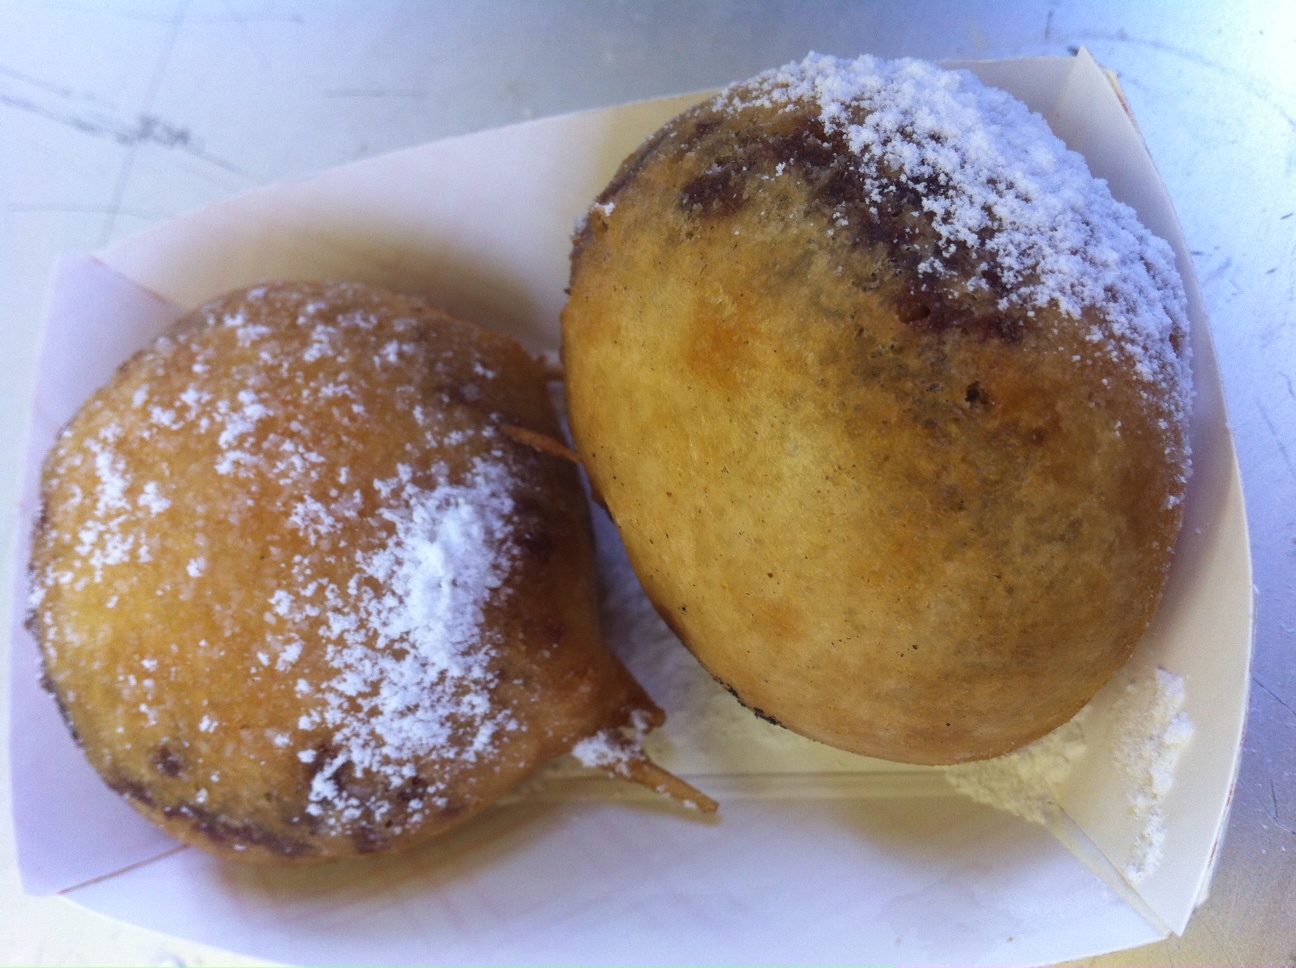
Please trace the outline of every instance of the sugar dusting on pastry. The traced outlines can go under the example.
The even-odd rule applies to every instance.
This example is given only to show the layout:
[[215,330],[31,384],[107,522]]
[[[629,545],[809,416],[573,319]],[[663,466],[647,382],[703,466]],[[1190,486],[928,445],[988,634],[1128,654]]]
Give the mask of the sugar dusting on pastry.
[[221,298],[189,315],[123,367],[62,432],[45,466],[45,510],[34,541],[29,624],[41,644],[48,685],[95,768],[140,810],[185,839],[213,852],[270,862],[326,859],[393,849],[459,823],[581,740],[641,716],[658,726],[662,713],[603,644],[597,620],[588,514],[574,466],[508,437],[515,425],[539,437],[559,433],[542,370],[514,341],[446,316],[412,299],[360,285],[272,284]]
[[[472,761],[490,748],[497,732],[521,728],[512,711],[495,708],[486,687],[493,682],[488,657],[500,644],[482,621],[486,600],[504,584],[514,552],[507,522],[513,507],[508,476],[501,463],[478,462],[468,483],[427,489],[411,485],[407,467],[402,479],[373,482],[376,489],[396,499],[377,513],[394,527],[390,540],[378,550],[357,556],[355,575],[346,587],[305,585],[323,605],[316,631],[337,674],[320,687],[315,707],[301,717],[300,729],[327,728],[329,754],[313,777],[308,812],[317,815],[336,810],[343,821],[356,818],[364,806],[333,779],[341,768],[377,775],[392,790],[415,774],[415,764],[433,752]],[[296,606],[286,594],[275,608],[289,614]],[[418,806],[411,802],[413,822],[420,819]],[[435,800],[439,791],[433,786],[425,794]]]
[[[233,330],[248,359],[232,367],[222,366],[209,346],[194,347],[187,385],[171,399],[147,385],[135,390],[130,403],[147,416],[140,438],[214,436],[215,474],[241,478],[283,509],[291,508],[286,524],[306,537],[312,550],[292,558],[287,582],[266,600],[264,642],[249,675],[259,676],[258,666],[290,671],[309,642],[320,642],[335,674],[318,686],[300,690],[306,710],[297,722],[298,741],[283,733],[274,745],[292,747],[314,769],[307,811],[327,824],[345,825],[368,810],[381,819],[385,797],[415,775],[415,764],[432,754],[472,760],[490,748],[497,732],[520,728],[514,713],[491,705],[489,656],[501,645],[483,623],[483,605],[503,587],[516,554],[509,528],[512,472],[502,451],[477,459],[466,482],[452,483],[444,466],[423,469],[417,484],[410,466],[401,464],[393,478],[323,488],[325,440],[297,421],[284,434],[255,437],[260,422],[285,415],[281,399],[264,384],[267,371],[278,370],[303,400],[318,399],[343,424],[363,415],[363,407],[352,403],[347,375],[322,381],[303,376],[271,327],[250,324],[243,309],[207,319],[210,326]],[[84,588],[87,582],[132,583],[131,564],[152,561],[150,520],[166,513],[172,526],[183,527],[189,508],[173,499],[166,480],[142,480],[120,448],[124,432],[118,423],[108,423],[69,464],[91,463],[97,486],[86,498],[93,507],[69,566],[36,575],[31,603],[38,607],[52,581]],[[331,540],[345,517],[362,511],[384,522],[390,537],[381,547],[353,552],[353,577],[341,587],[321,574],[339,553]],[[373,329],[375,317],[356,312],[332,325],[318,322],[309,304],[295,322],[312,333],[303,362],[317,362],[346,329]],[[159,677],[122,677],[122,687],[141,693],[138,713],[146,726],[159,725],[153,699]],[[158,594],[198,581],[224,565],[198,554]],[[336,780],[340,771],[375,780],[374,793],[364,804]],[[159,367],[192,341],[188,335],[163,337],[156,346]],[[393,363],[412,345],[390,339],[372,359],[377,366]],[[49,647],[76,649],[78,638],[54,636]],[[213,734],[221,724],[204,713],[197,730]],[[487,381],[496,375],[476,362],[473,373]],[[181,664],[193,643],[164,661]],[[415,799],[407,823],[422,819]],[[155,472],[170,474],[168,462],[159,461]],[[276,495],[264,494],[268,482],[282,489]],[[343,485],[348,475],[342,467],[334,483]],[[438,790],[429,787],[425,796],[435,803]]]
[[[984,85],[968,71],[951,72],[914,59],[887,61],[865,56],[849,61],[812,54],[803,61],[773,70],[727,90],[721,100],[735,112],[751,105],[778,109],[809,101],[817,104],[825,132],[843,137],[856,162],[860,195],[879,206],[899,190],[917,190],[928,222],[939,238],[934,250],[917,267],[919,275],[933,280],[956,279],[959,286],[998,292],[1000,309],[1055,307],[1076,320],[1090,307],[1103,310],[1087,331],[1093,345],[1128,355],[1136,374],[1149,383],[1176,385],[1181,412],[1188,411],[1187,355],[1165,352],[1173,335],[1187,333],[1186,299],[1170,245],[1144,228],[1131,208],[1113,199],[1106,183],[1092,177],[1082,156],[1066,148],[1041,118],[1005,92]],[[972,273],[953,262],[972,253]]]
[[610,512],[655,608],[708,670],[754,711],[808,737],[855,753],[930,765],[990,758],[1025,745],[1071,718],[1127,660],[1158,605],[1181,521],[1188,474],[1189,341],[1184,294],[1168,245],[1154,238],[1024,105],[964,74],[910,61],[813,57],[735,85],[669,121],[623,162],[577,230],[562,338],[573,436],[594,488]]

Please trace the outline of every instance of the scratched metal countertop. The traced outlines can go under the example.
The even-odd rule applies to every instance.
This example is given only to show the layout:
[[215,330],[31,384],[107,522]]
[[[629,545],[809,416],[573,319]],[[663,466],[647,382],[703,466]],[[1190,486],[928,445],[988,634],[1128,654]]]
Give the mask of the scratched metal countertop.
[[[1182,937],[1083,964],[1170,965],[1296,965],[1296,431],[1296,4],[1254,2],[909,2],[547,2],[444,3],[170,0],[0,2],[0,417],[0,454],[17,454],[26,429],[38,333],[54,259],[63,251],[93,251],[157,222],[251,188],[404,146],[539,116],[722,85],[811,51],[938,59],[1065,54],[1081,44],[1117,73],[1183,221],[1210,312],[1246,489],[1259,606],[1249,727],[1233,810],[1211,896]],[[94,916],[60,899],[24,897],[18,886],[11,829],[0,823],[0,964],[260,964]],[[16,499],[18,467],[0,465],[0,590],[11,587],[10,513]],[[8,816],[6,743],[0,758],[0,814]]]

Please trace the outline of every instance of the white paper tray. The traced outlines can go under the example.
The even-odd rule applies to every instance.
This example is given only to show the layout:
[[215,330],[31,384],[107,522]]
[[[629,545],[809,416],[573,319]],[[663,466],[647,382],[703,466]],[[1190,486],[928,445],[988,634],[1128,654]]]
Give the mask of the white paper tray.
[[[664,761],[722,799],[722,816],[711,822],[605,783],[571,778],[541,785],[412,855],[314,870],[249,870],[177,846],[107,791],[72,744],[51,702],[36,686],[36,652],[16,607],[11,661],[14,812],[22,876],[29,893],[61,893],[88,908],[162,931],[281,961],[313,963],[1022,964],[1070,959],[1149,942],[1182,928],[1207,887],[1234,780],[1247,701],[1252,621],[1250,563],[1240,481],[1209,332],[1187,250],[1169,201],[1118,91],[1086,53],[1081,56],[964,64],[1033,106],[1147,224],[1174,245],[1188,287],[1197,391],[1192,434],[1194,465],[1185,525],[1163,606],[1133,662],[1140,667],[1160,666],[1185,678],[1195,732],[1164,810],[1167,835],[1162,865],[1134,891],[1118,874],[1134,837],[1123,780],[1098,750],[1084,761],[1063,794],[1067,819],[1051,832],[952,795],[937,772],[839,754],[719,709],[710,681],[624,601],[629,616],[615,632],[640,677],[673,717],[658,745]],[[418,147],[247,194],[160,226],[93,258],[68,259],[57,278],[42,354],[19,528],[26,535],[36,514],[39,462],[59,428],[125,358],[185,309],[231,288],[278,278],[364,281],[420,295],[460,315],[515,334],[534,350],[556,347],[572,224],[639,140],[697,98],[692,96],[549,119]],[[620,568],[614,533],[604,525],[605,564]],[[19,541],[18,602],[25,601],[26,540]]]

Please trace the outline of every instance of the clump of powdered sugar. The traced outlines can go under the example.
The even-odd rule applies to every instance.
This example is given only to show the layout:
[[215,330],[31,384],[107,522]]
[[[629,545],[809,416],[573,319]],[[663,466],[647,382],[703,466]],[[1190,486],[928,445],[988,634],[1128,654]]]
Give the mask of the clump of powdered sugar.
[[[518,727],[510,712],[492,708],[491,640],[483,619],[486,603],[505,583],[515,554],[508,521],[513,508],[508,471],[501,462],[478,460],[466,482],[425,489],[414,484],[407,468],[395,479],[374,482],[376,488],[394,499],[379,515],[393,526],[390,539],[379,549],[356,554],[356,573],[344,590],[330,586],[323,591],[328,613],[321,625],[328,663],[337,673],[317,691],[318,704],[298,723],[301,730],[326,729],[331,754],[313,776],[308,812],[346,822],[358,818],[365,807],[334,778],[344,766],[357,775],[372,775],[385,788],[394,789],[416,774],[416,764],[430,756],[454,756],[470,763],[490,747],[496,734]],[[291,610],[281,597],[275,607]]]
[[945,779],[957,790],[978,802],[1008,811],[1034,823],[1047,824],[1058,814],[1061,789],[1071,772],[1073,765],[1087,751],[1081,715],[1021,750],[998,758],[944,768]]
[[936,238],[935,251],[918,266],[919,275],[934,283],[956,279],[968,289],[999,293],[999,308],[1027,312],[1050,306],[1077,320],[1091,307],[1102,321],[1089,330],[1089,341],[1127,359],[1140,379],[1173,389],[1181,415],[1187,413],[1189,377],[1186,346],[1181,354],[1172,349],[1171,339],[1187,333],[1186,298],[1170,246],[1143,227],[1132,209],[1113,199],[1106,183],[1092,177],[1082,156],[1067,149],[1038,115],[1007,93],[984,85],[968,71],[950,72],[918,60],[885,61],[866,56],[850,61],[812,54],[803,61],[769,71],[723,92],[720,103],[735,111],[754,105],[783,111],[813,104],[826,133],[843,139],[852,157],[864,201],[879,205],[898,190],[916,191]]
[[580,741],[572,748],[571,753],[580,764],[587,767],[614,770],[624,768],[632,758],[632,751],[625,743],[620,742],[616,731],[611,729],[601,731]]
[[[1112,740],[1108,749],[1118,784],[1129,790],[1128,810],[1136,832],[1122,871],[1135,884],[1155,870],[1161,861],[1165,832],[1163,810],[1165,799],[1173,785],[1178,760],[1194,730],[1183,708],[1186,696],[1183,678],[1158,668],[1146,675],[1126,677],[1100,694],[1103,698],[1118,690],[1107,711]],[[1032,822],[1046,825],[1059,817],[1062,790],[1077,763],[1090,751],[1086,736],[1096,712],[1092,704],[1065,725],[1020,750],[999,758],[942,768],[943,775],[954,788],[974,800],[1014,814]]]
[[1177,763],[1193,734],[1193,727],[1184,707],[1186,692],[1183,679],[1162,669],[1155,669],[1155,685],[1129,682],[1114,707],[1117,724],[1112,756],[1120,771],[1136,780],[1128,805],[1140,831],[1126,861],[1123,873],[1136,884],[1159,866],[1166,834],[1163,812],[1166,797],[1173,785]]
[[628,775],[632,762],[644,759],[643,742],[652,725],[645,710],[632,710],[630,724],[619,728],[606,728],[578,742],[571,751],[572,756],[583,766],[603,769],[614,774],[623,776]]

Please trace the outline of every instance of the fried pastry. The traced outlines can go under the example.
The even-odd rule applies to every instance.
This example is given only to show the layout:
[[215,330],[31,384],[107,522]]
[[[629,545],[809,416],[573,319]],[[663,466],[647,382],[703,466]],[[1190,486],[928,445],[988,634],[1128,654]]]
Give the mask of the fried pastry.
[[1072,717],[1126,660],[1155,613],[1180,525],[1188,471],[1189,362],[1185,295],[1170,252],[1023,104],[971,77],[914,61],[812,57],[734,86],[666,124],[623,164],[577,233],[562,336],[574,443],[653,603],[706,668],[758,714],[835,747],[891,760],[935,764],[993,757],[1028,743]]
[[218,855],[259,862],[308,862],[396,850],[460,823],[511,789],[540,765],[581,745],[598,747],[605,768],[713,809],[714,804],[645,759],[636,741],[665,717],[600,639],[589,517],[574,465],[525,442],[560,434],[541,368],[513,340],[451,318],[409,298],[359,285],[274,284],[227,295],[188,315],[91,398],[59,438],[44,467],[43,512],[35,538],[30,626],[41,646],[47,684],[90,761],[111,787],[175,836]]

